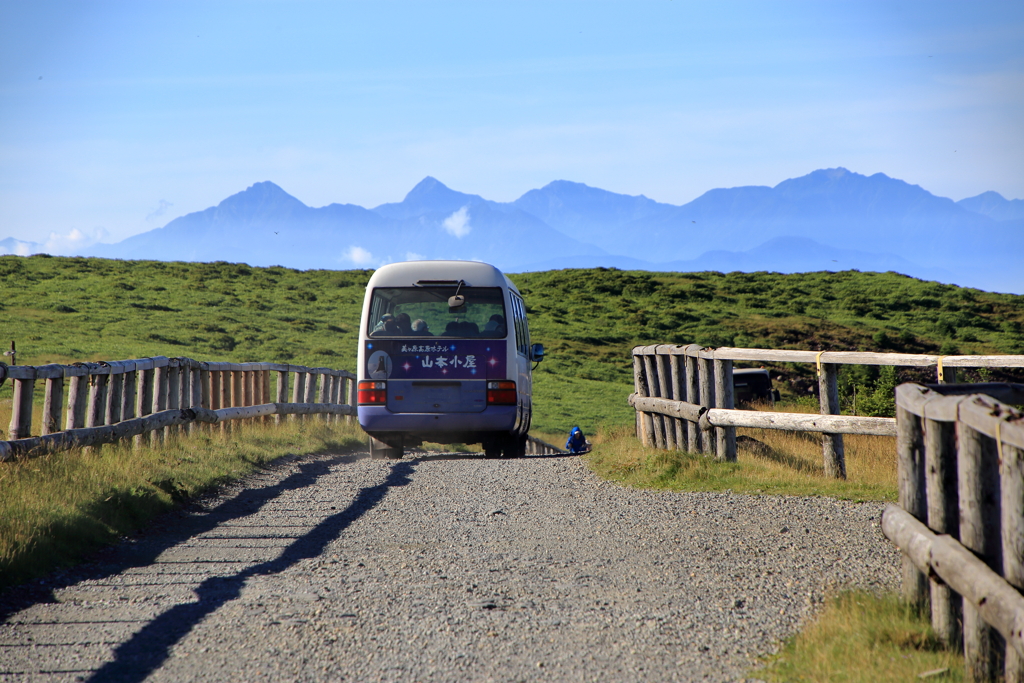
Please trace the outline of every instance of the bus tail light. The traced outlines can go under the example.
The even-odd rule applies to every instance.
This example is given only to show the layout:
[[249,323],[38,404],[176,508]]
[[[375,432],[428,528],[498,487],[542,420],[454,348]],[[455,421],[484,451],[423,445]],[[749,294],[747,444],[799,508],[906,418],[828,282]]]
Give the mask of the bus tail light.
[[487,405],[517,405],[517,398],[516,385],[514,381],[487,381]]
[[364,380],[358,383],[357,399],[358,405],[385,405],[387,401],[387,381]]

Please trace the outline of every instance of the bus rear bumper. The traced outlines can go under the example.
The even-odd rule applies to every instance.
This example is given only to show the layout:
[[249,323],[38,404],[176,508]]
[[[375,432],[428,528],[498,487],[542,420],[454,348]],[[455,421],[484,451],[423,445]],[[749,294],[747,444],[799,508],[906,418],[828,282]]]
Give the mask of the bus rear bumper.
[[469,413],[393,413],[383,406],[358,406],[357,413],[360,425],[364,431],[379,438],[384,436],[405,434],[418,440],[425,440],[447,443],[456,442],[475,443],[474,436],[497,432],[510,432],[516,428],[517,406],[491,406],[481,412]]

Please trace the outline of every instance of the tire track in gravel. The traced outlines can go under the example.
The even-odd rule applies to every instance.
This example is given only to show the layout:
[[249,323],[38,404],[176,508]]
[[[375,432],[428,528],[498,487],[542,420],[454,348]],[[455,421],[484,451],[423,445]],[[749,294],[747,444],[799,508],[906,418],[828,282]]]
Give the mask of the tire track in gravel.
[[109,551],[92,564],[10,592],[0,598],[0,680],[105,681],[305,680],[314,681],[739,680],[757,656],[770,652],[810,614],[826,590],[836,587],[897,589],[898,556],[877,530],[882,504],[860,504],[824,499],[632,490],[599,480],[575,457],[536,457],[514,460],[431,454],[393,462],[334,456],[296,458],[234,484],[213,499],[165,519],[149,533]]

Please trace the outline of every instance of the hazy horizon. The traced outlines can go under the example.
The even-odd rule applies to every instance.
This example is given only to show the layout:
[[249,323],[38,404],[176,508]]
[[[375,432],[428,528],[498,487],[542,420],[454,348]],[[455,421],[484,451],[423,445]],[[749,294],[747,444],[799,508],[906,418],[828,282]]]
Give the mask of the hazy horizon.
[[504,203],[559,178],[681,206],[713,188],[776,184],[818,169],[842,166],[866,176],[881,172],[955,201],[993,190],[1012,200],[1024,194],[1024,6],[1019,3],[699,3],[672,0],[637,4],[562,2],[497,6],[469,3],[206,3],[82,5],[74,2],[0,3],[0,236],[39,242],[118,241],[212,206],[258,181],[271,180],[311,207],[346,202],[368,207],[398,200],[428,174],[457,190]]

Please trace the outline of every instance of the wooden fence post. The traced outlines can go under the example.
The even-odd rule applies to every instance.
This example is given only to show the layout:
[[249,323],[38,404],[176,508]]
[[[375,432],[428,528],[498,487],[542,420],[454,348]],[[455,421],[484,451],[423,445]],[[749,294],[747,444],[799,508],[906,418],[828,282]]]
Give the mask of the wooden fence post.
[[[65,425],[65,431],[84,427],[90,382],[88,374],[76,374],[71,377],[69,388],[69,394]],[[82,367],[76,365],[75,372],[82,373]]]
[[[676,397],[677,393],[676,384],[677,377],[673,375],[671,351],[672,347],[668,345],[659,345],[655,357],[659,380],[660,390],[663,397],[669,400],[678,400]],[[666,448],[673,450],[683,450],[685,445],[680,436],[681,429],[679,425],[681,418],[664,417]]]
[[[239,396],[237,405],[241,407],[246,407],[252,404],[251,383],[251,371],[248,370],[248,364],[239,364],[240,369],[239,376],[240,380],[239,389]],[[252,420],[244,419],[246,420],[238,420],[239,424],[243,424]]]
[[[276,403],[288,403],[288,381],[289,371],[286,369],[277,371],[277,378],[275,400]],[[274,418],[275,423],[280,424],[282,417],[281,415],[275,415]]]
[[[685,400],[692,404],[698,404],[700,400],[699,385],[699,365],[697,357],[690,355],[690,351],[695,348],[695,345],[688,345],[684,356],[686,385],[685,390]],[[697,423],[687,423],[687,450],[692,453],[697,453],[701,451],[701,431]]]
[[[644,346],[644,363],[649,393],[653,397],[661,398],[663,391],[662,386],[659,380],[658,359],[656,353],[657,345]],[[656,413],[652,415],[653,420],[655,447],[662,449],[666,448],[666,425],[667,419],[661,415]]]
[[121,421],[133,419],[137,416],[136,410],[137,400],[137,388],[138,380],[137,363],[134,361],[129,361],[125,369],[123,376],[123,386],[120,413]]
[[[927,525],[935,532],[959,538],[959,512],[957,488],[956,426],[954,422],[924,419],[924,451],[925,493],[927,508]],[[929,578],[929,587],[932,625],[941,640],[949,647],[957,647],[960,643],[961,598],[944,583],[934,578]]]
[[[699,405],[709,409],[715,406],[714,383],[713,350],[702,350],[698,351],[699,381]],[[705,454],[711,454],[715,442],[713,428],[709,426],[708,430],[702,430],[701,439],[701,452]]]
[[942,357],[940,357],[939,362],[936,367],[936,380],[938,384],[951,384],[957,382],[957,369],[954,367],[944,367],[942,364]]
[[[305,397],[307,373],[305,372],[305,368],[297,368],[295,371],[295,378],[292,389],[292,403],[303,403]],[[296,415],[289,415],[289,421],[297,421],[300,417]]]
[[[670,366],[669,371],[670,377],[671,399],[677,401],[685,401],[685,370],[683,366],[682,357],[676,352],[668,357]],[[676,448],[680,450],[687,450],[687,441],[688,425],[687,421],[681,418],[674,419],[675,427],[675,438]],[[676,351],[682,347],[676,346]]]
[[[232,369],[235,366],[225,363],[220,364],[221,370],[219,371],[220,377],[220,389],[219,408],[225,408],[232,407],[232,397],[234,394],[234,373]],[[221,433],[225,434],[229,432],[231,426],[229,421],[221,421],[219,425]]]
[[[239,407],[244,406],[244,372],[240,364],[232,364],[231,368],[230,407]],[[230,422],[226,422],[227,427],[229,432],[234,431],[235,425]]]
[[[960,515],[960,542],[998,573],[1001,566],[1001,533],[997,498],[993,495],[998,489],[998,466],[994,441],[961,421],[958,430],[958,474]],[[994,631],[980,616],[977,609],[967,601],[963,601],[963,631],[966,679],[973,681],[994,681],[996,671],[997,649],[994,645]]]
[[252,367],[248,365],[243,376],[244,380],[243,393],[244,391],[244,405],[249,406],[256,405],[255,401],[257,393],[257,383],[256,372],[250,368]]
[[[152,414],[166,410],[169,384],[169,362],[163,361],[155,366],[154,370],[153,385],[153,391],[151,407]],[[150,442],[151,446],[157,446],[163,443],[165,430],[157,429],[150,432]]]
[[102,368],[107,371],[102,374],[94,374],[90,375],[89,401],[88,406],[85,427],[95,427],[105,424],[105,412],[109,378],[109,368]]
[[[715,408],[734,409],[733,365],[731,360],[724,360],[714,359],[715,383]],[[736,427],[715,427],[717,459],[729,462],[736,462],[737,456]]]
[[[154,397],[154,378],[155,372],[152,360],[148,359],[144,362],[143,368],[138,371],[138,385],[136,397],[136,414],[140,417],[148,415],[152,413]],[[145,435],[139,434],[133,438],[134,448],[140,448],[143,446]]]
[[[837,375],[837,365],[833,363],[821,363],[819,369],[819,392],[820,414],[827,415],[840,415]],[[844,480],[846,476],[844,447],[842,435],[824,433],[822,437],[823,461],[825,476]]]
[[[671,398],[671,391],[669,385],[669,375],[665,366],[667,357],[661,353],[663,349],[663,345],[657,345],[651,348],[652,355],[650,356],[652,360],[658,387],[658,398]],[[664,448],[670,450],[675,449],[675,429],[672,418],[665,416],[659,416],[661,420]]]
[[[204,390],[202,372],[200,364],[196,361],[192,361],[190,371],[191,379],[190,383],[191,391],[191,397],[190,406],[195,408],[198,407],[203,407],[203,398]],[[194,422],[189,424],[189,433],[195,433],[199,431],[203,428],[201,423]]]
[[[1020,591],[1024,593],[1024,450],[1007,444],[996,444],[999,449],[1000,477],[1000,503],[1002,538],[1003,577]],[[1007,683],[1024,681],[1024,657],[1013,647],[1007,647],[1004,671],[1004,679]]]
[[[269,364],[261,364],[261,370],[259,370],[261,386],[261,394],[260,405],[271,403],[270,382],[270,375]],[[268,423],[271,421],[269,416],[265,416],[261,418],[261,422]]]
[[[338,398],[342,379],[337,371],[332,371],[330,375],[330,387],[329,402],[333,404],[339,404],[340,402]],[[329,422],[336,423],[340,421],[340,415],[329,415],[327,418]]]
[[[657,398],[661,397],[661,393],[658,378],[657,370],[654,363],[656,358],[653,354],[655,347],[645,345],[643,352],[644,373],[649,396]],[[651,415],[653,428],[652,432],[653,440],[653,446],[659,449],[665,449],[665,433],[663,416],[655,413]]]
[[9,427],[9,439],[13,440],[31,437],[34,391],[35,379],[13,379],[13,395],[11,419]]
[[[310,367],[306,377],[306,391],[302,402],[309,403],[313,403],[317,400],[315,397],[316,393],[317,373]],[[303,415],[299,418],[303,421],[308,421],[312,419],[311,416]]]
[[121,421],[121,412],[123,396],[124,370],[122,364],[115,362],[110,364],[110,371],[103,424],[107,425],[114,424]]
[[213,402],[214,391],[212,383],[212,377],[208,363],[205,362],[200,365],[200,405],[204,408],[211,409]]
[[[637,437],[645,447],[653,447],[653,415],[638,411],[636,413]],[[635,392],[638,396],[649,397],[642,355],[637,354],[637,349],[633,349],[633,363]]]
[[60,421],[63,405],[63,396],[64,380],[62,375],[46,378],[42,422],[40,434],[45,435],[60,431]]
[[[169,410],[179,409],[181,396],[181,367],[177,358],[171,358],[167,368],[167,390],[166,409]],[[179,425],[164,427],[165,439],[169,439],[178,429]]]
[[[331,376],[328,371],[320,373],[320,384],[317,401],[319,403],[329,403],[330,393],[330,388]],[[320,421],[327,422],[329,416],[325,414],[320,416],[319,417]]]
[[[924,441],[921,418],[910,411],[897,404],[896,414],[897,422],[897,460],[898,500],[900,507],[924,523],[928,523],[925,490],[925,464]],[[928,598],[928,587],[924,576],[914,565],[908,556],[901,554],[902,568],[902,583],[905,600],[919,608],[923,608]]]

